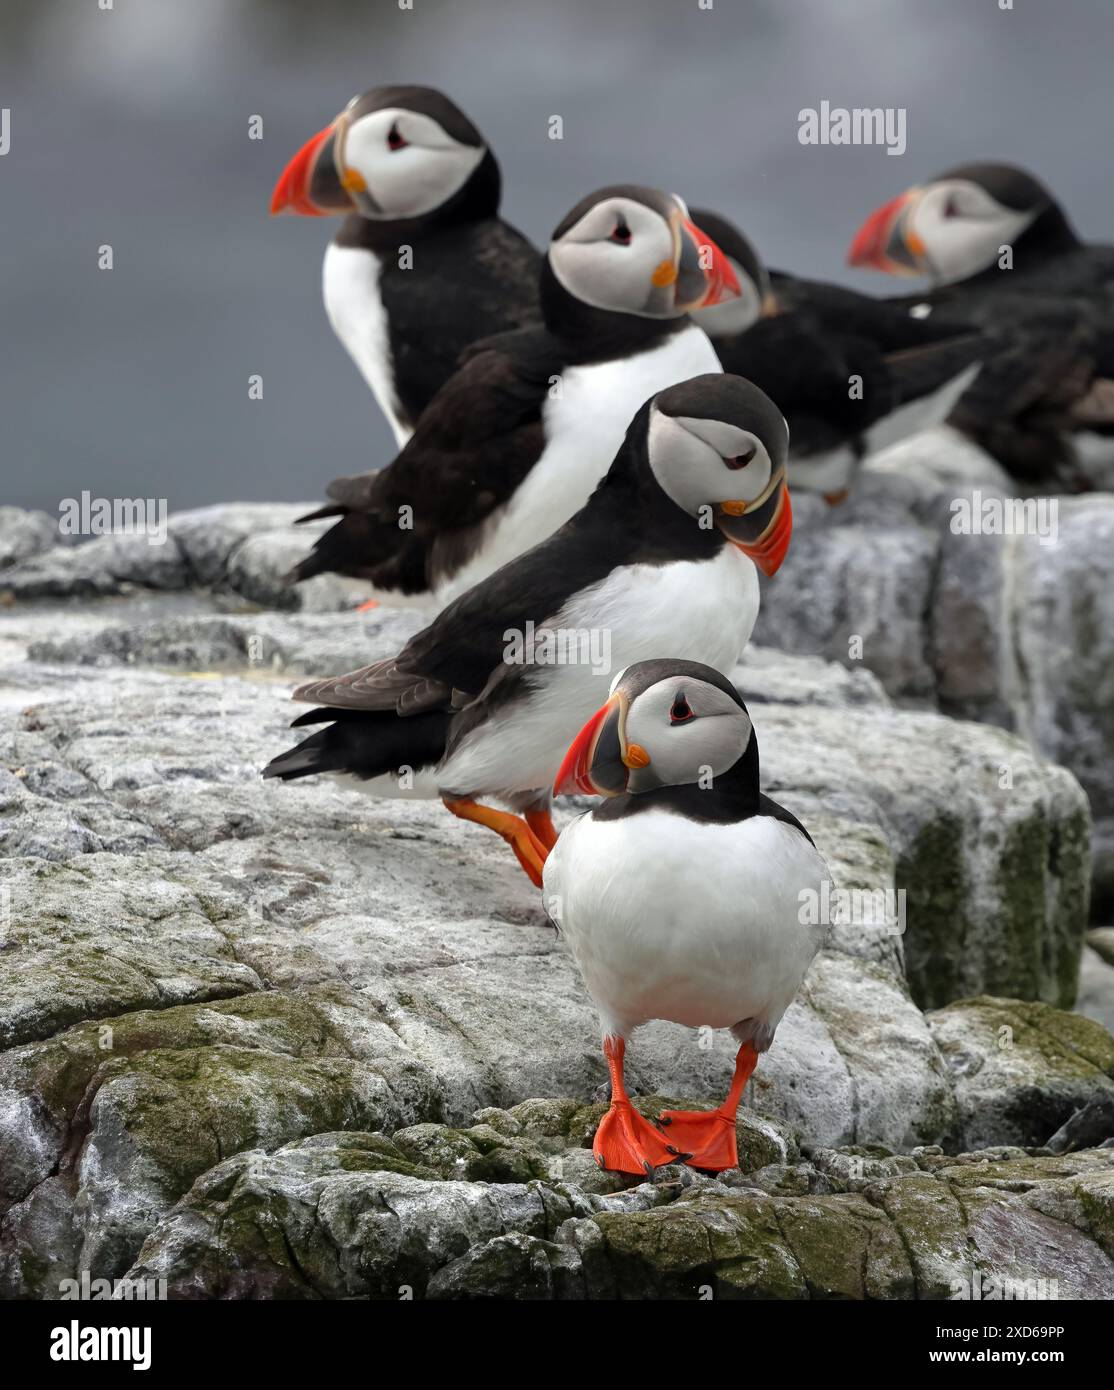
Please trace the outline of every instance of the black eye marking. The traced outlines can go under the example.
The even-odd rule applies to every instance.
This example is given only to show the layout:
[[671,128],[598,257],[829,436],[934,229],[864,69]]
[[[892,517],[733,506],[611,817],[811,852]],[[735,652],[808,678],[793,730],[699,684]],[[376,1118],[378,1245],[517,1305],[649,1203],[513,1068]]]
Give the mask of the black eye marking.
[[753,459],[757,452],[757,446],[751,444],[745,452],[733,457],[725,458],[725,466],[730,470],[738,470],[746,467]]
[[629,245],[632,239],[632,234],[630,229],[625,222],[619,220],[610,235],[610,240],[621,245]]
[[397,120],[390,129],[387,139],[388,148],[392,151],[396,151],[406,147],[409,143],[399,132]]
[[943,216],[946,218],[953,218],[960,215],[959,210],[954,197],[949,197],[945,205]]
[[694,712],[691,708],[683,691],[678,691],[670,711],[670,724],[674,725],[688,722],[695,718]]

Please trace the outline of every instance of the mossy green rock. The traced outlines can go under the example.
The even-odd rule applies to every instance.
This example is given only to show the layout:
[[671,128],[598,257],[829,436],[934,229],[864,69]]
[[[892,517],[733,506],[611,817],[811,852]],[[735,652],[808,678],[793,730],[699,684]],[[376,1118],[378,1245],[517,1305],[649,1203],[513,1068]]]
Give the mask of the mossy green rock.
[[[326,986],[300,997],[271,991],[207,1004],[133,1013],[74,1028],[51,1039],[0,1053],[0,1093],[7,1099],[10,1127],[0,1139],[0,1215],[0,1287],[19,1293],[25,1264],[41,1249],[50,1250],[49,1277],[72,1277],[78,1265],[95,1269],[97,1277],[116,1277],[130,1264],[149,1229],[193,1181],[229,1153],[339,1129],[374,1130],[436,1108],[438,1101],[429,1077],[387,1048],[376,1058],[363,1058],[340,1023],[352,1001],[343,987]],[[70,1251],[63,1268],[55,1257],[60,1246]]]
[[[1091,1150],[1069,1156],[969,1154],[923,1168],[914,1157],[830,1152],[824,1159],[837,1190],[792,1195],[749,1186],[746,1175],[715,1179],[680,1169],[609,1195],[589,1193],[558,1181],[475,1181],[433,1176],[430,1166],[409,1162],[416,1147],[442,1158],[460,1148],[459,1138],[423,1125],[394,1135],[324,1134],[267,1153],[245,1153],[212,1167],[151,1232],[129,1277],[166,1279],[170,1298],[292,1297],[297,1298],[445,1299],[752,1298],[852,1300],[979,1297],[987,1279],[1009,1280],[1022,1290],[1037,1281],[1061,1298],[1114,1298],[1114,1150]],[[811,1170],[800,1160],[784,1169]],[[863,1174],[854,1161],[875,1166]]]
[[1031,1001],[979,997],[958,1002],[926,1016],[953,1079],[959,1116],[961,1146],[979,1149],[993,1143],[1041,1145],[1076,1111],[1099,1096],[1114,1097],[1114,1037],[1096,1021]]

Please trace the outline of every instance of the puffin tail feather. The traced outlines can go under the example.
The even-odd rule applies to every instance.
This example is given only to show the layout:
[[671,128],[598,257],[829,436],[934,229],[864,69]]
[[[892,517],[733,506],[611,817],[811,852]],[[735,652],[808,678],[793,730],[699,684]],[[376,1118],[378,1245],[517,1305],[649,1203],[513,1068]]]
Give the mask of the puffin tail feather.
[[263,777],[290,780],[321,773],[346,773],[362,780],[436,765],[443,757],[452,714],[440,710],[404,718],[391,711],[317,708],[299,716],[294,726],[327,724],[293,748],[271,760],[262,772]]
[[287,572],[288,583],[297,583],[322,573],[336,573],[367,582],[376,589],[405,594],[425,593],[430,588],[426,568],[426,544],[412,533],[364,512],[354,512],[339,508],[322,508],[314,517],[340,514],[340,519],[316,540],[310,552]]

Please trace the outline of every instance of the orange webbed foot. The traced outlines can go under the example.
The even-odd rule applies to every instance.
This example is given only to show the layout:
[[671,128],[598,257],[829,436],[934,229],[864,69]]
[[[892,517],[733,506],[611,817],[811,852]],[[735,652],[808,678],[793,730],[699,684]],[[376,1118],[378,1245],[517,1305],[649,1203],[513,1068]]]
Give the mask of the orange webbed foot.
[[758,1061],[758,1054],[752,1041],[748,1040],[738,1050],[732,1083],[727,1097],[721,1106],[708,1112],[669,1110],[661,1112],[657,1121],[673,1144],[687,1152],[686,1162],[692,1167],[708,1171],[719,1172],[737,1167],[736,1116],[742,1093]]
[[627,1173],[650,1177],[656,1168],[682,1160],[685,1156],[671,1140],[667,1142],[660,1131],[643,1118],[628,1100],[613,1102],[598,1126],[593,1145],[593,1153],[600,1168],[606,1171]]
[[375,599],[370,599],[356,607],[353,611],[357,613],[362,613],[375,610],[381,606],[379,601]]
[[689,1155],[684,1161],[691,1167],[716,1172],[736,1168],[738,1164],[735,1117],[719,1109],[705,1112],[687,1111],[662,1111],[657,1120],[669,1142]]

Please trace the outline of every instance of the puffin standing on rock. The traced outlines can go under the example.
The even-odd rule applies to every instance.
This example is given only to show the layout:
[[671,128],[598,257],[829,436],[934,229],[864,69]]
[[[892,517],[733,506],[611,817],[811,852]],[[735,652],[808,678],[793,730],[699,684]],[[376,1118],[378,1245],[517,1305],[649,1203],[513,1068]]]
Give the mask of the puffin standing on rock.
[[693,318],[709,335],[725,371],[750,378],[776,401],[788,420],[792,444],[789,465],[791,486],[821,493],[832,504],[844,500],[860,460],[922,428],[943,422],[977,375],[990,345],[979,331],[961,324],[939,325],[911,317],[905,307],[840,288],[767,271],[753,245],[734,225],[715,213],[701,209],[692,214],[730,259],[742,292],[730,303],[697,311]]
[[[713,1172],[737,1166],[736,1113],[744,1087],[798,990],[825,932],[802,907],[806,892],[819,896],[829,873],[809,834],[793,815],[760,792],[758,747],[747,708],[729,679],[707,665],[672,658],[642,661],[619,674],[606,704],[590,719],[572,744],[556,779],[556,794],[591,793],[608,799],[567,826],[544,865],[546,904],[574,956],[599,1014],[612,1087],[611,1104],[594,1137],[594,1154],[603,1169],[642,1175],[676,1160]],[[723,1104],[710,1112],[666,1111],[651,1125],[632,1105],[622,1079],[626,1040],[639,1025],[654,1019],[730,1030],[740,1046],[730,1090]]]
[[541,317],[536,295],[540,255],[525,237],[498,217],[502,179],[495,157],[470,119],[438,90],[400,84],[376,88],[354,99],[337,118],[304,145],[285,168],[274,190],[271,211],[315,216],[346,215],[324,261],[324,300],[331,325],[370,386],[401,447],[409,437],[421,412],[457,367],[461,351],[475,339],[535,322]]
[[[452,814],[496,830],[508,843],[536,886],[555,834],[550,816],[551,788],[572,734],[599,703],[602,676],[664,650],[730,670],[749,638],[759,608],[758,568],[772,576],[785,556],[793,526],[785,475],[788,440],[784,417],[760,390],[739,378],[715,373],[661,391],[638,411],[607,475],[582,509],[555,534],[459,598],[397,655],[341,677],[311,682],[294,691],[294,698],[315,705],[294,726],[327,725],[268,765],[263,776],[290,780],[317,773],[339,774],[377,797],[441,797]],[[483,805],[487,797],[503,802],[511,812]]]
[[539,277],[544,324],[479,342],[425,410],[409,443],[385,469],[334,481],[326,491],[333,501],[303,520],[339,517],[292,573],[295,582],[323,572],[340,573],[383,595],[431,598],[442,605],[547,537],[581,507],[606,470],[634,414],[655,391],[721,367],[707,336],[687,316],[690,310],[730,299],[739,289],[726,258],[693,222],[679,197],[652,189],[625,185],[605,188],[578,202],[555,230]]

